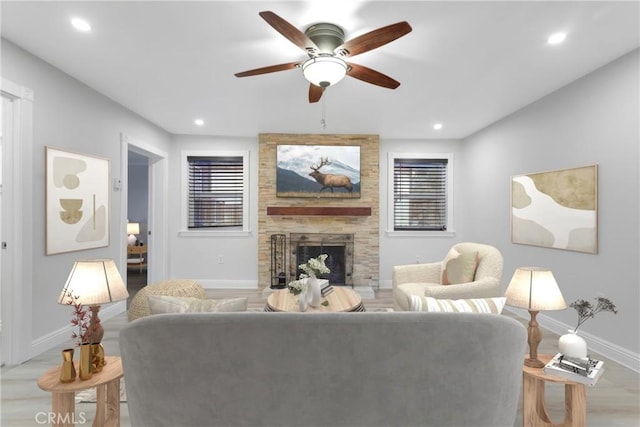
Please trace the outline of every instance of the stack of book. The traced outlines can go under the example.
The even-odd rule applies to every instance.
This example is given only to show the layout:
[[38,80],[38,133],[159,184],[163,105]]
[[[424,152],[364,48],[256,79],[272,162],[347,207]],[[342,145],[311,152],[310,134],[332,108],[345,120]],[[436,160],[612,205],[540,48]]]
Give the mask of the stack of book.
[[333,292],[333,288],[329,283],[328,281],[324,281],[327,283],[323,283],[321,286],[321,295],[322,297],[326,297],[328,295]]
[[571,358],[564,356],[558,352],[545,366],[542,371],[546,374],[565,378],[575,382],[581,383],[590,386],[594,386],[604,371],[604,362],[589,358]]

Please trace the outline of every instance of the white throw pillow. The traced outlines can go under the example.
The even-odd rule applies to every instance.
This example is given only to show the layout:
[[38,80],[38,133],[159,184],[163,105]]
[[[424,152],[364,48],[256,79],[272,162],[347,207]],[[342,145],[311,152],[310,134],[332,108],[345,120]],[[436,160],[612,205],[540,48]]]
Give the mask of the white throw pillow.
[[245,297],[241,298],[221,299],[202,299],[191,297],[179,297],[156,295],[148,295],[147,297],[151,314],[176,313],[209,312],[228,312],[247,311],[248,299]]
[[450,300],[452,299],[438,299],[431,297],[417,296],[411,295],[411,311],[432,312],[474,313],[481,313],[500,314],[505,304],[506,298],[504,297],[466,299]]

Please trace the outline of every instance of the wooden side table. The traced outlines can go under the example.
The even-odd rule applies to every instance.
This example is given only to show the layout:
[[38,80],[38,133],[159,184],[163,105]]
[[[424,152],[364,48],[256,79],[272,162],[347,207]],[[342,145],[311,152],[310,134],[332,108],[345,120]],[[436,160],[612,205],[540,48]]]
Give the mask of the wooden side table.
[[147,255],[147,246],[145,245],[137,246],[133,245],[129,245],[127,248],[128,255],[132,257],[127,259],[127,267],[138,267],[141,274],[143,269],[146,265],[143,255]]
[[[586,389],[584,384],[579,383],[559,377],[544,374],[541,368],[535,368],[524,366],[523,375],[523,427],[559,426],[570,427],[586,427]],[[552,423],[547,411],[545,401],[545,382],[561,383],[565,385],[565,417],[563,422],[559,424]],[[540,355],[539,353],[538,357],[544,364],[548,363],[554,356],[549,354]]]
[[76,425],[78,420],[75,414],[75,392],[85,390],[93,387],[97,388],[96,415],[92,426],[120,426],[120,380],[123,376],[123,369],[120,357],[106,356],[106,364],[101,372],[93,374],[92,378],[88,380],[76,380],[69,383],[61,383],[59,379],[62,363],[41,375],[38,380],[38,385],[41,389],[52,393],[53,426],[67,427]]
[[[366,311],[361,297],[357,292],[342,286],[333,286],[334,291],[324,298],[330,304],[327,306],[309,307],[306,312],[361,312]],[[297,296],[294,295],[287,289],[275,291],[268,296],[265,311],[270,312],[300,312],[297,300]]]

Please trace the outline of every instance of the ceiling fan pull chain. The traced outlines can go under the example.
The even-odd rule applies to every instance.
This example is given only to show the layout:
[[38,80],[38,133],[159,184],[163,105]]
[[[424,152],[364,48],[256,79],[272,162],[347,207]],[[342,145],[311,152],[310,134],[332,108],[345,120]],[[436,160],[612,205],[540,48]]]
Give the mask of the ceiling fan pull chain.
[[320,122],[322,126],[322,129],[325,130],[326,128],[326,93],[325,96],[322,97],[322,117]]

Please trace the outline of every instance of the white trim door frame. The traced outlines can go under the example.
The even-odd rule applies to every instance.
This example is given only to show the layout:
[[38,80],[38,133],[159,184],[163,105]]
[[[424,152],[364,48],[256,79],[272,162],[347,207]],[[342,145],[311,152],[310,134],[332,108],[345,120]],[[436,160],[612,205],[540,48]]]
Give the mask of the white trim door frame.
[[119,235],[124,237],[119,240],[122,242],[120,268],[122,272],[126,272],[126,266],[127,251],[125,239],[128,210],[128,152],[133,151],[144,156],[149,159],[149,174],[148,235],[146,236],[148,248],[147,259],[147,283],[151,283],[164,280],[168,277],[168,232],[168,202],[167,198],[168,190],[168,154],[142,141],[122,133],[121,138],[121,195],[122,199],[121,228]]
[[3,123],[2,212],[2,251],[0,275],[1,293],[2,361],[8,365],[20,364],[30,358],[32,322],[33,313],[32,304],[32,275],[33,233],[31,225],[33,221],[33,212],[25,207],[33,198],[33,114],[34,94],[32,90],[2,78],[0,91],[3,98],[3,107],[12,109],[10,113],[3,111],[3,118],[9,118],[12,122],[8,124]]

